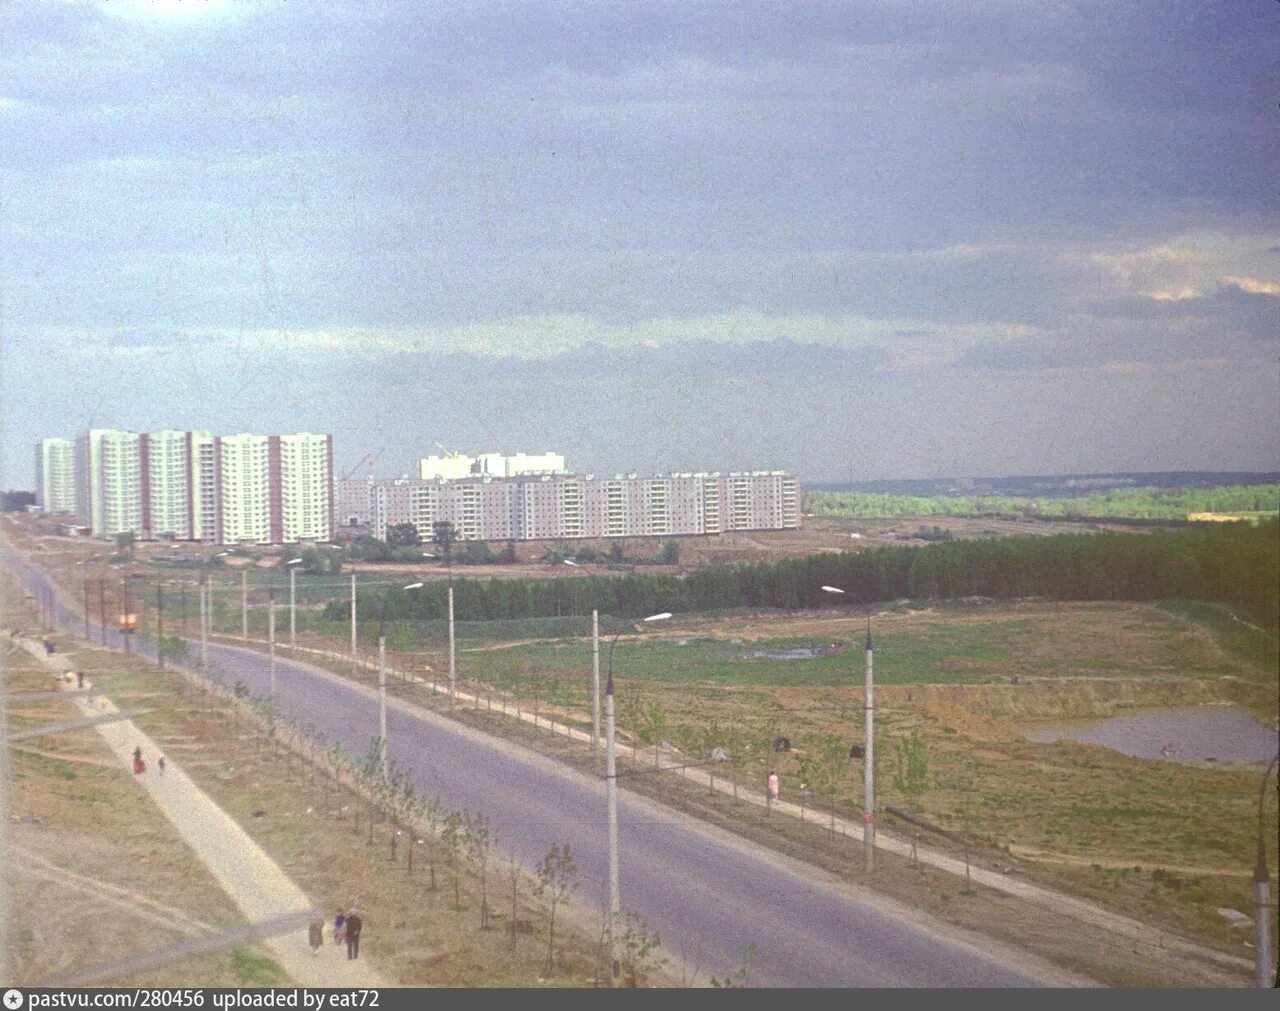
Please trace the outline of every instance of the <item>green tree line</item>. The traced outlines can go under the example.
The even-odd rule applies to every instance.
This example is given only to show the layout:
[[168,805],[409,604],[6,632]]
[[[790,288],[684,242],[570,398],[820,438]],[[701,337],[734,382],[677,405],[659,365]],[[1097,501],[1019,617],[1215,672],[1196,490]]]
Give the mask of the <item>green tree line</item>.
[[[825,584],[844,588],[849,603],[979,596],[998,598],[1038,597],[1062,600],[1142,600],[1180,598],[1220,601],[1239,605],[1274,625],[1280,599],[1280,523],[1264,524],[1214,524],[1152,534],[1113,533],[957,541],[854,553],[829,553],[776,562],[707,567],[683,576],[640,573],[567,579],[515,580],[454,579],[457,614],[474,621],[588,614],[591,609],[635,619],[658,611],[697,612],[739,608],[807,608],[829,605],[833,599],[820,588]],[[441,619],[446,613],[445,586],[436,583],[413,591],[388,590],[385,609],[388,619]],[[377,620],[382,598],[369,593],[358,600],[362,620]],[[324,617],[339,622],[346,618],[349,600],[329,602]]]
[[962,518],[1005,517],[1020,518],[1186,520],[1190,514],[1207,512],[1222,513],[1275,512],[1280,509],[1280,484],[1261,484],[1202,488],[1122,488],[1080,497],[950,496],[917,497],[883,494],[815,491],[804,495],[804,511],[808,515],[874,519],[884,518],[944,516]]

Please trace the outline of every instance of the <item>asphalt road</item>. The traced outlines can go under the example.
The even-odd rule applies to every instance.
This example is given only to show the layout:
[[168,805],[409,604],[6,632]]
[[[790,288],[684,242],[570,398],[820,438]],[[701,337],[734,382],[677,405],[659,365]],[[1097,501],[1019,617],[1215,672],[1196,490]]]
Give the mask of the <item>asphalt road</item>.
[[[669,953],[696,958],[703,971],[724,977],[741,964],[746,945],[756,945],[751,985],[783,987],[1024,987],[1043,983],[966,944],[905,922],[886,910],[795,871],[760,848],[707,829],[694,820],[621,790],[619,800],[621,887],[623,910],[633,910],[661,934]],[[569,843],[581,874],[574,902],[602,910],[608,898],[604,783],[437,717],[390,706],[388,718],[388,757],[411,774],[421,795],[438,796],[447,808],[485,813],[496,832],[499,846],[532,869],[553,843]],[[296,725],[310,728],[362,757],[377,734],[377,699],[334,676],[282,658],[277,662],[276,699],[283,716]],[[269,661],[263,653],[210,643],[210,667],[227,686],[241,680],[255,696],[268,693]],[[43,576],[5,550],[5,562],[32,588],[47,586]],[[58,605],[58,625],[83,635],[83,618]],[[106,644],[119,647],[121,634],[108,630]],[[99,641],[102,630],[91,624],[91,638]]]

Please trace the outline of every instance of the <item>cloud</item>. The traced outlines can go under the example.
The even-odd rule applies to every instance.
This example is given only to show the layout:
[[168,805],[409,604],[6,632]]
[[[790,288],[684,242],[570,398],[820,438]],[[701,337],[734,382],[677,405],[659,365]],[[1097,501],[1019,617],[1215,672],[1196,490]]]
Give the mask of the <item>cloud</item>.
[[1222,285],[1233,287],[1245,293],[1253,295],[1280,295],[1280,283],[1264,281],[1249,277],[1224,277],[1219,280]]

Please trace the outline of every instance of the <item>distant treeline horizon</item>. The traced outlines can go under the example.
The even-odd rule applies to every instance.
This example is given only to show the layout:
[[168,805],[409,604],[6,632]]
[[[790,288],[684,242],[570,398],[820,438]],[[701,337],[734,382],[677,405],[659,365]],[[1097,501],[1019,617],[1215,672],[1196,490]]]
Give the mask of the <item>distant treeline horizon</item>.
[[936,496],[1008,495],[1023,497],[1070,497],[1118,488],[1182,489],[1280,484],[1280,472],[1251,472],[1175,471],[1171,472],[1128,472],[1049,475],[960,476],[929,478],[850,481],[820,481],[801,478],[803,488],[808,491],[845,492],[929,497]]
[[926,496],[805,489],[803,507],[805,515],[869,519],[950,517],[961,518],[1017,518],[1021,519],[1183,521],[1198,514],[1238,515],[1257,514],[1266,515],[1280,511],[1280,482],[1196,487],[1118,487],[1070,497],[1049,495],[1034,497],[988,494],[938,494]]
[[[459,620],[485,621],[589,614],[593,608],[605,614],[634,619],[660,612],[687,613],[753,608],[807,609],[842,604],[859,606],[905,599],[944,599],[986,597],[997,599],[1124,600],[1190,599],[1231,603],[1244,608],[1274,630],[1280,605],[1280,523],[1206,524],[1170,532],[1077,534],[954,541],[918,547],[889,547],[869,551],[829,553],[765,563],[708,566],[682,576],[647,573],[565,579],[454,579],[456,611]],[[436,582],[420,589],[361,595],[358,605],[363,621],[378,618],[385,599],[387,619],[438,620],[446,614],[446,586]],[[349,619],[349,600],[332,600],[323,611],[325,620],[339,624]],[[839,598],[821,589],[826,584],[846,591]]]

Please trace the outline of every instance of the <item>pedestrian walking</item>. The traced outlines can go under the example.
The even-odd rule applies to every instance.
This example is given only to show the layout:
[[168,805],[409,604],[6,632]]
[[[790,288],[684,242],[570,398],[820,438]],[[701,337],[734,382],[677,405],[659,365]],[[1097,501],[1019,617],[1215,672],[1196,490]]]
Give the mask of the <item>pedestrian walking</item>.
[[79,670],[76,672],[77,684],[78,689],[84,689],[84,674],[82,670]]
[[157,765],[159,775],[163,776],[165,772],[166,764],[165,758],[162,754],[158,759]]
[[143,760],[141,748],[136,746],[133,755],[133,771],[135,775],[144,773],[146,769],[145,761]]
[[362,926],[362,919],[357,915],[354,906],[349,912],[346,918],[345,926],[347,950],[347,956],[349,960],[358,958],[360,937]]
[[334,941],[335,945],[342,945],[345,940],[345,925],[346,917],[343,911],[339,909],[336,914],[334,922]]
[[309,923],[309,943],[311,947],[313,955],[317,955],[323,943],[324,916],[317,916]]
[[779,778],[776,771],[771,770],[768,775],[767,782],[766,797],[768,806],[772,806],[773,802],[777,801],[779,794]]

